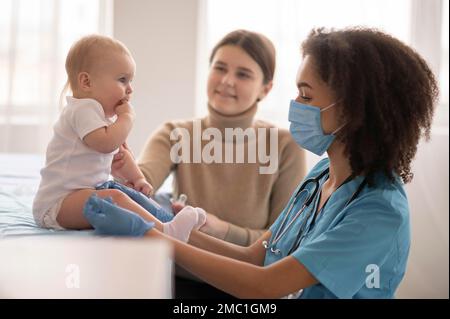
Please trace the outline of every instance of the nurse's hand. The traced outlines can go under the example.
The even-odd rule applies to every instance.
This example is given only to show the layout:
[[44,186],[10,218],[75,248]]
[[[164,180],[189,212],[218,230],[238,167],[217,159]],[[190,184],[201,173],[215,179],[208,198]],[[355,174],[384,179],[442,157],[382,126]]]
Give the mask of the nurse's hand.
[[111,198],[101,198],[93,194],[88,199],[84,207],[83,213],[85,217],[95,230],[95,234],[102,235],[126,236],[141,237],[149,230],[154,227],[154,223],[145,220],[134,212],[125,209],[118,206],[113,203]]
[[[205,223],[199,230],[207,234],[220,239],[225,239],[229,229],[229,223],[224,221],[220,219],[216,216],[212,214],[208,213],[206,213],[206,221]],[[200,209],[202,208],[198,208],[196,209]]]

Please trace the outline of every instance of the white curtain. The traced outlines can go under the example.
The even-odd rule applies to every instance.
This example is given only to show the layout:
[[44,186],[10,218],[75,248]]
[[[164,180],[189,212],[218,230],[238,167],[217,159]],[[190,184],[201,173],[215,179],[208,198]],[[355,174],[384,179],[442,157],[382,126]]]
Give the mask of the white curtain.
[[109,22],[109,0],[73,0],[69,1],[49,0],[0,0],[0,78],[0,152],[12,152],[43,153],[51,135],[51,127],[59,111],[59,96],[66,79],[64,67],[65,56],[72,42],[84,34],[93,33],[107,33]]

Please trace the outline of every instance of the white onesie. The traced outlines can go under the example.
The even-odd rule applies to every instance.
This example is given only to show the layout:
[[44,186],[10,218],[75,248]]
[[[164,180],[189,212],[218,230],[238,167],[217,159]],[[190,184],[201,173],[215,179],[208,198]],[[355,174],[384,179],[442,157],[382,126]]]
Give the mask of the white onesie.
[[83,142],[83,138],[89,133],[99,128],[112,124],[114,120],[106,118],[102,106],[95,99],[78,99],[71,97],[67,97],[67,102],[53,128],[54,134],[47,148],[45,166],[41,171],[41,180],[38,191],[33,203],[33,215],[37,224],[41,227],[61,229],[56,221],[56,217],[63,199],[70,193],[78,189],[93,189],[98,185],[110,179],[111,165],[113,156],[119,149],[107,154],[101,153],[90,148]]

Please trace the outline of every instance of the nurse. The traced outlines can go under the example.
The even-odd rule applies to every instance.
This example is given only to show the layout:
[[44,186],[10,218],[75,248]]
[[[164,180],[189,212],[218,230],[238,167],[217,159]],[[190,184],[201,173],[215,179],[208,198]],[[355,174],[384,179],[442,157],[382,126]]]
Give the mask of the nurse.
[[176,263],[210,284],[232,295],[242,298],[279,298],[288,296],[296,298],[392,298],[405,272],[410,244],[410,231],[408,201],[403,186],[412,179],[411,162],[414,157],[420,137],[428,137],[438,90],[433,74],[422,57],[409,47],[393,37],[373,29],[350,28],[342,30],[313,29],[302,46],[303,58],[297,77],[298,96],[290,104],[289,117],[291,134],[300,146],[318,155],[327,152],[328,157],[319,162],[299,185],[286,207],[272,226],[252,246],[244,247],[225,242],[197,231],[191,233],[189,244],[182,243],[146,226],[146,221],[134,214],[125,214],[119,210],[97,213],[93,210],[86,217],[100,234],[109,234],[121,224],[120,234],[165,238],[173,243]]

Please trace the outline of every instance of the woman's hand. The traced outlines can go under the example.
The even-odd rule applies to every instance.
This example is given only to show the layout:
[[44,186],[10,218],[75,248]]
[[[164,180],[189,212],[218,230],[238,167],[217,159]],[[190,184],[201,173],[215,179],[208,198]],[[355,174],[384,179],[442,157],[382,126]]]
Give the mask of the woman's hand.
[[216,216],[212,214],[208,213],[206,213],[206,221],[205,223],[199,230],[207,234],[212,236],[223,240],[227,234],[229,229],[229,223],[226,222],[220,219]]
[[126,150],[134,161],[135,159],[135,157],[131,149],[128,145],[126,141],[125,143],[122,144],[120,148],[124,150],[125,152]]
[[153,188],[150,183],[149,183],[144,179],[146,178],[142,178],[135,181],[132,184],[133,189],[140,192],[146,196],[148,197],[153,194]]
[[119,147],[119,151],[113,156],[113,159],[111,167],[111,172],[113,176],[115,176],[130,158],[134,160],[134,158],[130,150],[126,145],[126,142]]
[[[134,156],[131,150],[128,146],[126,142],[119,147],[119,152],[114,155],[111,167],[111,174],[116,177],[123,178],[120,173],[121,170],[125,165],[128,161],[135,161]],[[129,182],[127,186],[133,187]]]
[[111,174],[114,176],[118,176],[120,170],[125,164],[124,154],[120,149],[119,152],[114,155],[111,167]]

